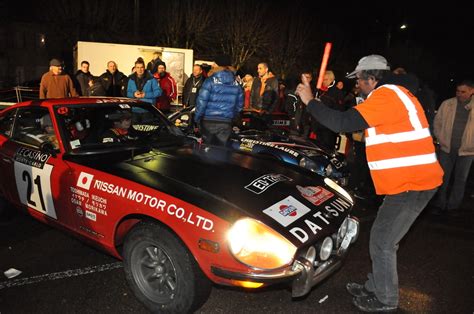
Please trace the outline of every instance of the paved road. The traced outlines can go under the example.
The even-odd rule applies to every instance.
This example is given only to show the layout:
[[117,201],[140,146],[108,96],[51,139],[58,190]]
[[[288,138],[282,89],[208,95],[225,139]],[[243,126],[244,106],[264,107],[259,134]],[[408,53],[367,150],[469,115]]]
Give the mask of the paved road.
[[[82,243],[66,234],[43,225],[24,215],[17,215],[9,221],[0,223],[0,269],[2,273],[11,267],[22,271],[22,275],[9,280],[0,273],[0,313],[147,313],[127,288],[120,262]],[[474,313],[474,270],[473,266],[474,212],[467,207],[474,199],[467,198],[461,217],[436,217],[426,212],[421,216],[399,247],[399,274],[401,286],[401,312],[448,313]],[[362,281],[369,269],[368,240],[369,230],[376,211],[373,207],[360,201],[356,211],[361,218],[362,228],[358,241],[351,251],[342,269],[317,287],[305,298],[292,301],[290,292],[284,285],[257,291],[245,291],[231,288],[215,287],[209,299],[197,313],[246,313],[252,311],[263,313],[356,313],[344,288],[345,283],[351,280]]]

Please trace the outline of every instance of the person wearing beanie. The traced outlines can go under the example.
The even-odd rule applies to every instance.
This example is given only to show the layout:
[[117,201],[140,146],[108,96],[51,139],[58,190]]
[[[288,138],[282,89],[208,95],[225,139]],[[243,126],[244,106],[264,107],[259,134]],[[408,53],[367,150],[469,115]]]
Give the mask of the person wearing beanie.
[[226,146],[232,131],[232,120],[243,110],[244,95],[243,90],[236,78],[234,69],[231,64],[231,58],[227,55],[221,55],[214,58],[214,65],[209,73],[209,77],[205,80],[198,94],[194,119],[197,125],[200,125],[200,129],[202,134],[204,143]]
[[157,81],[162,90],[162,94],[157,98],[156,107],[164,112],[169,112],[171,108],[170,104],[176,99],[177,95],[177,86],[176,82],[169,72],[166,71],[166,66],[165,62],[161,61],[157,63],[157,72],[153,76]]
[[50,66],[49,71],[42,76],[40,84],[39,97],[40,99],[53,98],[59,98],[74,97],[78,96],[72,80],[66,73],[63,73],[63,63],[59,60],[53,57],[49,64]]

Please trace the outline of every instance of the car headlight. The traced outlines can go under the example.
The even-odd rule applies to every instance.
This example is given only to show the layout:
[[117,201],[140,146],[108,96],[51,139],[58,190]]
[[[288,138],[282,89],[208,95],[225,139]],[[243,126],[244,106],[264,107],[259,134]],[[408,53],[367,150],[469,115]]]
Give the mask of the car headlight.
[[292,262],[297,248],[290,242],[279,234],[259,221],[249,218],[245,218],[237,221],[230,229],[227,235],[230,250],[236,259],[249,266],[262,269],[273,269],[288,265]]
[[331,188],[342,195],[352,204],[354,203],[351,197],[347,191],[335,182],[328,178],[324,178],[324,182]]
[[330,256],[332,252],[333,246],[333,240],[330,238],[332,237],[326,237],[321,245],[319,256],[321,260],[322,261],[323,261],[327,260]]
[[325,176],[325,171],[324,171],[319,167],[317,163],[310,159],[305,157],[303,157],[299,162],[299,166],[303,168],[307,169],[311,171],[319,174],[323,176]]
[[330,164],[328,164],[325,169],[326,176],[329,177],[332,175],[333,171],[333,166]]

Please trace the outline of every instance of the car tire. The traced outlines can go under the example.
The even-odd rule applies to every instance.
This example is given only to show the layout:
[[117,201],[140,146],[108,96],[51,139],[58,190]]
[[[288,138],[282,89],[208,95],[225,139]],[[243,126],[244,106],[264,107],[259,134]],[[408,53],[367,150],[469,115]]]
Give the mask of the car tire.
[[156,223],[150,222],[141,222],[130,231],[125,240],[123,252],[125,274],[129,285],[136,296],[150,312],[169,313],[187,313],[192,312],[201,306],[208,299],[212,286],[209,280],[200,269],[192,255],[177,236],[166,228]]

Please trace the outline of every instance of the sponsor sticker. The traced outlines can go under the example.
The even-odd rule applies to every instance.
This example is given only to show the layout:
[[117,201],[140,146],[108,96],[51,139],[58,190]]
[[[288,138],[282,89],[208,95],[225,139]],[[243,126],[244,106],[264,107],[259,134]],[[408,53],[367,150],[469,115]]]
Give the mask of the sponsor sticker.
[[297,185],[297,188],[303,197],[313,204],[315,205],[319,205],[326,201],[327,200],[333,197],[334,195],[333,193],[319,186],[310,186],[304,187]]
[[289,196],[268,208],[262,211],[267,215],[271,217],[275,220],[282,225],[286,227],[306,214],[312,210],[291,196]]
[[76,184],[78,188],[79,187],[88,190],[89,190],[94,176],[85,172],[81,172]]
[[97,216],[96,214],[86,210],[85,213],[85,217],[90,220],[95,221],[97,220]]
[[50,156],[50,155],[45,153],[41,153],[40,151],[28,149],[29,148],[19,148],[15,154],[14,156],[14,160],[18,162],[23,164],[41,169],[43,169],[44,166],[48,160]]
[[275,184],[282,181],[291,181],[291,179],[281,174],[266,174],[256,179],[246,186],[244,188],[256,194],[260,194],[262,193]]

